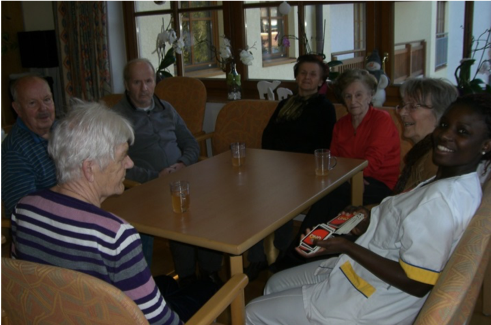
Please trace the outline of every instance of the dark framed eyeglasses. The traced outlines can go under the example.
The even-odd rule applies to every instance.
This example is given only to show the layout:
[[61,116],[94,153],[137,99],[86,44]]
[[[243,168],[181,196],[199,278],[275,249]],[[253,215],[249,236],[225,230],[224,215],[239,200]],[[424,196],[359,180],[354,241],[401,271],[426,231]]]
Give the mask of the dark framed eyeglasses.
[[432,107],[424,104],[423,104],[416,103],[418,104],[412,104],[401,102],[400,104],[396,106],[396,110],[399,112],[400,112],[404,109],[408,109],[408,111],[413,112],[419,109],[419,108],[423,108],[432,109]]

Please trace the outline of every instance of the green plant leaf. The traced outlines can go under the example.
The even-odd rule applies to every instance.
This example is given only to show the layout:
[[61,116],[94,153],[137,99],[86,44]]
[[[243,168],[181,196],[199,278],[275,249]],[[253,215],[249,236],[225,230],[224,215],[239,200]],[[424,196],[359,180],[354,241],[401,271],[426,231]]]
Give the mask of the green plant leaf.
[[484,81],[478,78],[475,78],[477,79],[472,79],[474,80],[470,81],[470,84],[471,86],[484,84]]
[[328,79],[332,81],[333,81],[338,77],[340,73],[338,72],[329,72],[329,74]]
[[327,64],[329,68],[339,65],[343,64],[343,62],[338,60],[334,60],[327,63]]
[[162,75],[166,78],[170,78],[174,76],[167,71],[163,70],[164,71],[160,71]]
[[174,53],[174,49],[171,47],[167,52],[165,56],[159,66],[158,71],[161,71],[165,69],[176,62],[176,59]]

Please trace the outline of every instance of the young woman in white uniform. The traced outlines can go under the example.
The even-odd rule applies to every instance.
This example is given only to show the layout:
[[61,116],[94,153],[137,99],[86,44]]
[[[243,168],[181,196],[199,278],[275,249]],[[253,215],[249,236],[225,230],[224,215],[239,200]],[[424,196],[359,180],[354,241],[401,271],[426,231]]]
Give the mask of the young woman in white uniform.
[[[482,193],[476,169],[481,160],[489,160],[491,155],[491,94],[479,94],[458,99],[443,115],[433,134],[433,161],[439,168],[436,176],[418,185],[415,189],[386,199],[368,215],[365,210],[360,209],[367,217],[353,232],[358,233],[366,232],[354,243],[340,237],[331,238],[316,243],[322,248],[311,256],[340,253],[340,257],[318,262],[313,262],[275,274],[268,282],[263,296],[249,302],[246,311],[246,324],[380,324],[412,324],[420,309],[481,201]],[[308,257],[301,249],[296,250],[301,254]]]

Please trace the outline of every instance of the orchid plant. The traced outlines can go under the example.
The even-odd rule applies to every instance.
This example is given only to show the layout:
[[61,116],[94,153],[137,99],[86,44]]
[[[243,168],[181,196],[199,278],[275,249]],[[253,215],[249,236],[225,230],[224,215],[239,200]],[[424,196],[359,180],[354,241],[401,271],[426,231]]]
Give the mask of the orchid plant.
[[[222,44],[219,50],[214,46],[210,44],[207,40],[201,40],[199,43],[205,42],[210,48],[214,52],[216,59],[219,64],[222,71],[226,72],[227,64],[235,63],[234,51],[231,44],[230,40],[226,36],[222,36],[223,40]],[[248,66],[252,65],[254,58],[253,54],[250,50],[255,49],[255,42],[252,47],[247,46],[239,52],[239,59],[243,64]]]
[[[489,75],[491,74],[491,29],[487,29],[476,39],[472,39],[472,45],[475,44],[475,48],[471,49],[472,54],[471,58],[465,58],[460,61],[460,65],[456,69],[454,74],[457,82],[457,87],[461,90],[462,94],[477,93],[485,91],[486,92],[491,93],[491,86],[477,77],[478,73]],[[471,66],[476,62],[475,56],[477,51],[482,51],[480,60],[476,72],[471,81]],[[483,59],[486,52],[488,56],[488,59]],[[484,45],[480,45],[484,42]]]
[[[157,52],[158,57],[159,61],[159,65],[157,71],[158,74],[161,74],[165,77],[172,77],[172,74],[168,71],[168,67],[172,65],[176,62],[176,58],[175,54],[182,54],[185,45],[184,41],[182,37],[178,38],[175,31],[170,27],[172,22],[171,20],[168,26],[164,30],[164,19],[162,19],[161,33],[158,34],[156,42],[156,49],[153,53]],[[166,44],[170,44],[170,48],[166,51]]]

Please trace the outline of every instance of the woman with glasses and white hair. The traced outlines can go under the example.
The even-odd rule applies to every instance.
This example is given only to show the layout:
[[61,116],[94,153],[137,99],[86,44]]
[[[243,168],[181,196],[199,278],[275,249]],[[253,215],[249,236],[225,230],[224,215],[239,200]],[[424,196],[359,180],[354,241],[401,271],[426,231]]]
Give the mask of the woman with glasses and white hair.
[[402,122],[404,137],[412,141],[414,145],[404,158],[404,168],[394,189],[394,193],[397,194],[405,190],[413,188],[421,182],[428,179],[436,174],[437,167],[432,160],[432,147],[431,134],[434,130],[440,118],[444,112],[458,97],[458,92],[455,86],[445,79],[427,78],[409,78],[400,86],[400,93],[403,100],[396,108]]
[[[170,277],[159,277],[154,279],[142,253],[141,241],[137,231],[123,219],[101,209],[101,203],[110,196],[123,193],[126,170],[133,167],[133,162],[127,154],[129,145],[134,141],[133,129],[128,121],[115,112],[100,104],[77,101],[64,119],[60,121],[52,133],[48,145],[48,150],[56,165],[58,184],[54,187],[33,193],[21,199],[15,208],[12,217],[12,254],[14,258],[76,270],[96,277],[114,285],[135,301],[151,324],[179,324],[187,319],[213,294],[202,296],[205,291],[200,291],[199,296],[189,296],[187,292],[179,291],[177,283]],[[171,299],[162,297],[171,293]]]

